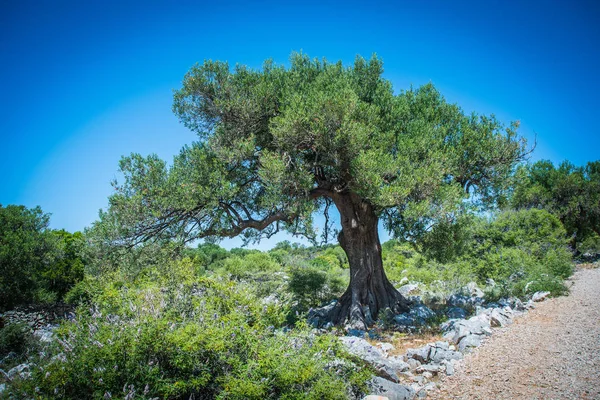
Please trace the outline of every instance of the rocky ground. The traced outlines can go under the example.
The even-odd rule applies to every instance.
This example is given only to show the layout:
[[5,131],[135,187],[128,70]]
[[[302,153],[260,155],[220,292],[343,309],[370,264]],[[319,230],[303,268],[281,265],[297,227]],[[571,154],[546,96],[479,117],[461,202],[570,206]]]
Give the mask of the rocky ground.
[[535,308],[517,319],[508,327],[497,329],[492,336],[485,340],[482,346],[455,364],[455,375],[441,378],[438,388],[428,392],[428,398],[441,399],[600,399],[600,269],[588,269],[580,268],[569,283],[571,290],[570,296],[556,298],[537,304]]
[[397,329],[404,327],[409,331],[419,331],[422,321],[432,321],[431,315],[443,313],[450,319],[439,326],[440,335],[431,336],[428,344],[412,348],[394,346],[390,340],[378,342],[368,332],[349,332],[350,336],[340,338],[348,351],[369,364],[376,375],[370,383],[370,395],[363,399],[411,400],[416,398],[451,399],[600,399],[600,270],[597,263],[586,268],[580,266],[568,284],[572,288],[569,296],[550,299],[547,292],[536,292],[526,303],[514,298],[502,299],[496,302],[486,302],[476,285],[467,286],[462,294],[453,294],[446,299],[445,307],[435,311],[420,303],[408,313],[393,317]]

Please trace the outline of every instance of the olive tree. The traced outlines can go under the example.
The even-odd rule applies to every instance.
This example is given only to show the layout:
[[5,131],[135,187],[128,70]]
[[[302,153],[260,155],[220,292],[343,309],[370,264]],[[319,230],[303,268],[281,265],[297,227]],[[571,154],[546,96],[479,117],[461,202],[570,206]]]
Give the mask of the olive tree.
[[[115,182],[115,194],[111,197],[109,210],[101,215],[102,221],[118,233],[118,243],[135,246],[144,242],[177,238],[185,242],[205,238],[242,236],[246,241],[256,241],[282,230],[317,241],[320,235],[327,242],[336,232],[339,243],[347,255],[350,267],[350,285],[330,314],[331,321],[362,328],[374,322],[380,310],[388,308],[395,313],[406,311],[411,304],[389,282],[383,269],[378,228],[380,220],[385,228],[397,237],[413,238],[430,228],[440,217],[452,212],[467,194],[481,200],[492,199],[502,192],[506,178],[526,153],[524,140],[517,135],[517,124],[505,126],[491,116],[466,115],[459,106],[447,103],[431,83],[396,94],[390,82],[384,78],[382,61],[374,55],[369,61],[358,56],[352,66],[318,60],[294,52],[287,67],[267,60],[259,71],[238,64],[234,69],[225,62],[206,61],[193,67],[185,76],[182,88],[175,92],[173,110],[183,124],[198,135],[198,141],[184,147],[170,166],[154,155],[147,157],[135,154],[120,160],[123,182]],[[316,213],[325,214],[325,226],[317,229],[312,222]],[[329,213],[334,206],[339,213],[340,230],[335,228]]]

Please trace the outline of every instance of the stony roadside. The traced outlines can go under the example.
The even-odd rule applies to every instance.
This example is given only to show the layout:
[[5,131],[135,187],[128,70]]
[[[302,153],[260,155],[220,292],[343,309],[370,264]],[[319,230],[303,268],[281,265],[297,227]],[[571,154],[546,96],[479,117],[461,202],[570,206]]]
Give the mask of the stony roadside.
[[477,349],[455,364],[455,375],[442,378],[437,389],[428,392],[428,399],[545,399],[600,399],[600,268],[592,269],[579,269],[568,283],[571,287],[570,295],[552,299],[537,304],[535,308],[519,318],[507,327],[498,329]]

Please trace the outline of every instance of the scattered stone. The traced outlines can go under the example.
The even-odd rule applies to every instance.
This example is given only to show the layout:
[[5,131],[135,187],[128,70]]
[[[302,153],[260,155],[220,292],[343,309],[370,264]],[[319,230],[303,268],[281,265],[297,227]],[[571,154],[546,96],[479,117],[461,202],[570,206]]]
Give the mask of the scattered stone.
[[373,377],[368,383],[369,391],[374,395],[386,396],[390,400],[409,400],[414,399],[415,395],[415,391],[412,387],[406,386],[391,382],[382,378],[378,377]]
[[385,396],[373,395],[369,395],[365,397],[364,396],[363,400],[389,400],[389,398]]
[[445,371],[446,375],[451,376],[454,374],[454,365],[452,361],[448,361],[444,360],[443,362],[445,366]]
[[347,330],[347,335],[350,336],[354,337],[363,338],[367,336],[368,335],[366,331],[360,329],[356,329],[348,327]]
[[545,300],[550,294],[550,292],[537,292],[533,294],[531,300],[534,302],[540,302]]
[[416,370],[417,368],[421,366],[421,362],[414,358],[408,358],[407,361],[406,361],[409,366],[411,370]]
[[433,364],[424,364],[417,369],[417,372],[423,374],[424,377],[426,372],[427,372],[433,375],[437,375],[440,370],[444,368],[440,366],[441,365],[431,363]]
[[512,305],[512,308],[517,311],[524,311],[528,308],[525,307],[525,305],[520,299],[516,298],[510,298],[509,301]]
[[446,302],[447,306],[452,307],[459,307],[464,309],[469,312],[473,312],[478,305],[483,305],[484,301],[483,297],[473,297],[467,296],[460,294],[453,294],[446,298]]

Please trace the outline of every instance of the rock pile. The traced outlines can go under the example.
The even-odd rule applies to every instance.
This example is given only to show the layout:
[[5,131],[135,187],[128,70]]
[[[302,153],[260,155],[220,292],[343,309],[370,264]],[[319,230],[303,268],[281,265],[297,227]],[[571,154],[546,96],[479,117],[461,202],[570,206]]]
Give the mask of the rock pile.
[[57,322],[58,320],[73,317],[73,307],[68,305],[59,304],[49,307],[31,307],[21,308],[0,313],[0,328],[5,325],[21,322],[26,324],[34,331],[46,326]]
[[[410,349],[402,356],[392,356],[393,346],[388,343],[378,343],[374,345],[365,339],[367,332],[352,331],[353,336],[340,337],[340,340],[349,353],[361,359],[373,368],[376,375],[369,383],[369,395],[364,400],[374,399],[403,400],[427,397],[427,392],[436,388],[436,381],[441,374],[454,375],[455,363],[462,359],[464,354],[481,345],[485,338],[493,333],[493,328],[500,328],[511,324],[514,318],[529,309],[535,307],[534,301],[543,301],[549,293],[535,293],[526,304],[515,298],[502,299],[497,302],[486,304],[477,291],[472,288],[476,296],[452,295],[447,300],[447,307],[436,312],[422,304],[418,304],[411,312],[394,316],[394,323],[401,327],[415,327],[430,322],[435,316],[444,315],[452,318],[438,326],[445,340],[431,343],[419,348]],[[470,309],[475,314],[468,317]]]

